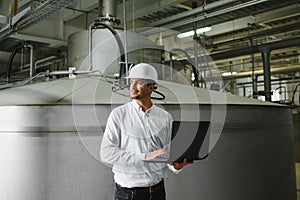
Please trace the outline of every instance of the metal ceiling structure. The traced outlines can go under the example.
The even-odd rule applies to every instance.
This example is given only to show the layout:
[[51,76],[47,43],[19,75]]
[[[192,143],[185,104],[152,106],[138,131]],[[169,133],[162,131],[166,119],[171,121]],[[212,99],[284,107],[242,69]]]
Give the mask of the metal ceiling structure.
[[[203,47],[216,64],[220,71],[225,72],[247,73],[253,76],[253,70],[261,70],[263,65],[262,52],[267,50],[271,52],[270,66],[272,72],[274,68],[286,69],[274,76],[279,77],[286,76],[299,82],[299,70],[294,66],[299,66],[300,55],[300,0],[294,0],[200,0],[154,0],[137,1],[133,0],[116,0],[116,16],[121,22],[120,28],[124,28],[124,20],[126,20],[127,29],[136,29],[146,27],[157,27],[169,29],[179,32],[183,32],[209,26],[213,29],[205,34],[197,35],[196,42]],[[26,41],[33,45],[35,49],[35,56],[37,60],[46,58],[54,55],[60,57],[66,56],[67,37],[74,32],[86,29],[99,15],[99,6],[101,1],[95,0],[12,0],[0,3],[0,70],[1,76],[5,75],[6,65],[9,55],[17,45]],[[195,50],[193,45],[187,45],[184,49],[191,57],[195,57]],[[235,80],[239,75],[224,78]],[[147,35],[154,34],[148,31],[140,33]],[[201,62],[201,52],[197,56]],[[168,37],[176,37],[175,34]]]

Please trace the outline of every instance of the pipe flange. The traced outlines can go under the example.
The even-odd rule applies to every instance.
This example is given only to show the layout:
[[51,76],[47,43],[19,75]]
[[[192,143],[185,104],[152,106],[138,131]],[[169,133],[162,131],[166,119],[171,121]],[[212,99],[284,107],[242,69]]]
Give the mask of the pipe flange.
[[108,22],[112,22],[117,25],[119,25],[121,22],[118,18],[114,17],[109,17],[111,16],[107,17],[100,17],[95,20],[95,22],[105,22],[103,23]]

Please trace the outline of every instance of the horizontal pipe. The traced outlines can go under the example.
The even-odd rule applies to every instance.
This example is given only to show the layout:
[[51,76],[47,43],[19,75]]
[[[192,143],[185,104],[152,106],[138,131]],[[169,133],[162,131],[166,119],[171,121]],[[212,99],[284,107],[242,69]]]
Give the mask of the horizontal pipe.
[[246,36],[234,39],[227,41],[214,44],[210,45],[207,45],[206,48],[217,48],[221,46],[233,44],[240,42],[247,41],[257,38],[267,36],[274,34],[286,32],[295,30],[299,30],[300,26],[300,23],[294,23],[285,26],[277,27],[279,28],[274,28],[256,33]]
[[216,60],[225,59],[231,57],[236,57],[244,55],[247,55],[251,53],[256,53],[263,52],[261,51],[265,48],[271,50],[273,50],[285,48],[299,46],[300,44],[300,38],[293,38],[291,39],[284,40],[258,45],[256,45],[252,47],[246,47],[229,51],[212,54],[208,55],[214,60]]
[[[296,66],[283,67],[275,68],[271,68],[271,71],[270,69],[271,74],[276,74],[287,73],[300,71],[300,66],[298,65],[294,65]],[[228,80],[241,78],[250,77],[252,76],[252,71],[247,71],[249,72],[240,72],[236,74],[228,76],[222,76],[223,81],[224,80]],[[255,75],[262,75],[264,74],[264,70],[262,69],[258,70],[255,70]]]
[[147,26],[153,27],[154,26],[160,26],[167,23],[185,18],[196,15],[200,13],[202,13],[213,9],[219,7],[235,2],[237,2],[237,0],[221,0],[223,1],[219,1],[208,4],[204,6],[193,9],[189,11],[184,12],[168,18],[160,20],[159,22],[156,22],[148,24]]
[[222,9],[220,10],[215,12],[200,16],[190,19],[188,19],[178,22],[164,26],[162,27],[167,28],[171,29],[174,28],[195,22],[209,18],[221,15],[226,13],[231,12],[247,7],[251,6],[268,1],[269,0],[254,0],[247,2],[237,5],[228,8]]

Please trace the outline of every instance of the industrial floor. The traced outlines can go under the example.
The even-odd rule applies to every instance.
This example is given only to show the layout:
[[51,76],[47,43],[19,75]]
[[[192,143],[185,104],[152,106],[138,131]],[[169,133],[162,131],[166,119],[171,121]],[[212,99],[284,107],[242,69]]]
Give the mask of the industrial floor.
[[297,189],[297,200],[300,200],[300,162],[296,162],[296,175]]

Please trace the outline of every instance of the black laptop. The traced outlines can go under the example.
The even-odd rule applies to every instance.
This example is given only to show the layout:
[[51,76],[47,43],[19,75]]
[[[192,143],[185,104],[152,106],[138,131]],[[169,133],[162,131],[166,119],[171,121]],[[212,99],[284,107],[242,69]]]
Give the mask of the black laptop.
[[209,139],[208,130],[210,123],[209,121],[173,121],[172,134],[170,153],[168,156],[164,155],[160,157],[149,160],[143,160],[146,162],[165,162],[169,163],[176,162],[182,162],[185,158],[187,161],[200,160],[204,159],[208,156],[209,148]]

